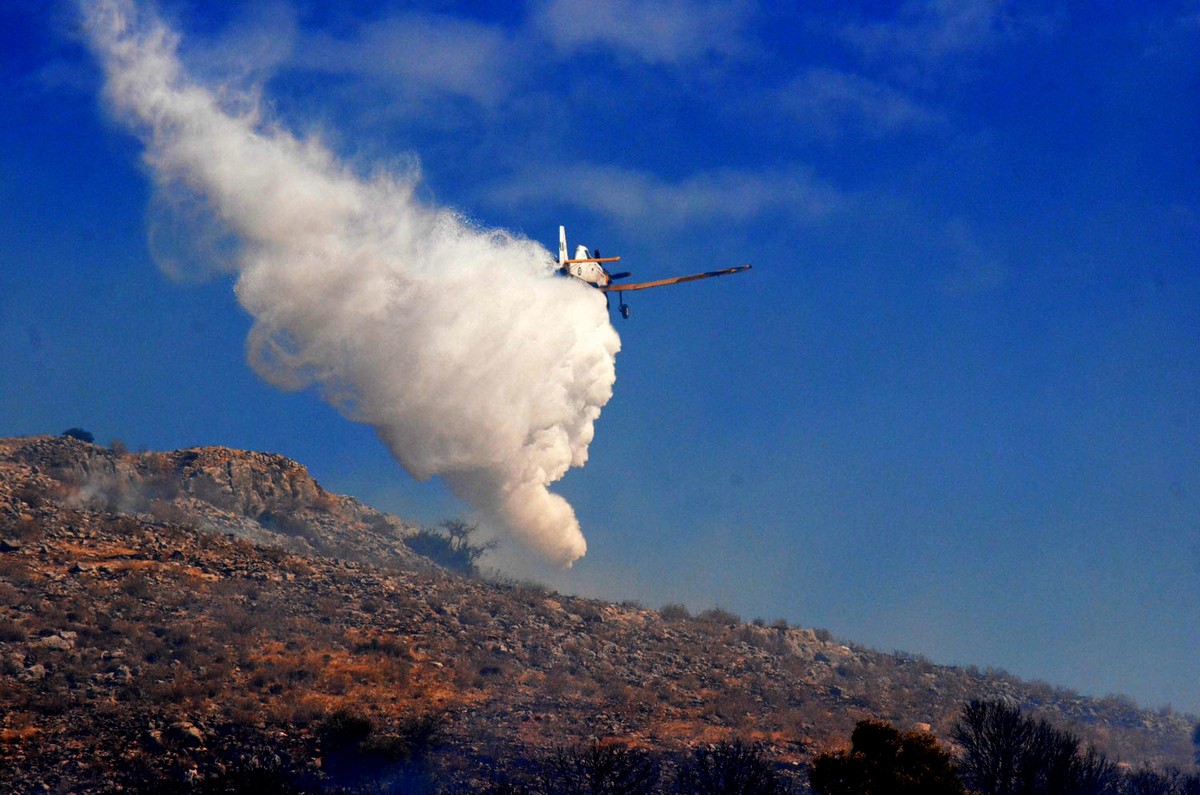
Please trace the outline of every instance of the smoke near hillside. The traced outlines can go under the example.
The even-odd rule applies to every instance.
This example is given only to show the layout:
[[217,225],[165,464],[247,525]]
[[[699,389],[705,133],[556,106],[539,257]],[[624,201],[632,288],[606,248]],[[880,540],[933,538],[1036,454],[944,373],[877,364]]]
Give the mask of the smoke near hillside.
[[265,118],[254,96],[227,86],[203,86],[186,74],[176,55],[177,36],[149,13],[124,0],[82,3],[87,34],[107,76],[106,94],[118,116],[141,136],[163,206],[185,206],[188,197],[201,197],[208,212],[239,241],[232,260],[238,301],[255,320],[248,342],[249,361],[262,377],[286,390],[318,385],[324,397],[350,419],[371,424],[404,468],[419,480],[438,476],[482,515],[485,524],[510,533],[551,561],[567,565],[584,554],[586,545],[571,505],[547,489],[571,467],[584,465],[595,421],[612,393],[619,340],[608,319],[603,296],[575,280],[551,278],[554,258],[539,244],[496,230],[479,230],[450,210],[427,206],[414,198],[415,174],[380,173],[364,179],[315,141],[296,137]]

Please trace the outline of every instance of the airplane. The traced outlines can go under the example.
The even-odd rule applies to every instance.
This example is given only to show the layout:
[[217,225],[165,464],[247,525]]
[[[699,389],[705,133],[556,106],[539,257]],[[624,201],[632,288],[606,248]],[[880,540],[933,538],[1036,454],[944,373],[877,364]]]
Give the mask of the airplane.
[[746,271],[753,267],[749,265],[641,283],[618,285],[612,282],[631,276],[630,272],[611,273],[605,268],[604,263],[619,261],[620,257],[601,257],[598,249],[591,253],[586,246],[578,245],[573,258],[568,258],[565,227],[560,225],[558,273],[585,281],[605,293],[614,292],[618,294],[620,316],[629,319],[629,306],[624,302],[623,293],[627,292],[703,279]]

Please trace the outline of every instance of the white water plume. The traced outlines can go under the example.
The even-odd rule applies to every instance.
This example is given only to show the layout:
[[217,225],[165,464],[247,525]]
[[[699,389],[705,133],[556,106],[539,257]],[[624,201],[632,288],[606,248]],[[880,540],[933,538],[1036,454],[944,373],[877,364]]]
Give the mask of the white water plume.
[[437,475],[484,517],[484,525],[506,530],[551,561],[568,566],[587,549],[572,507],[547,488],[573,466],[584,465],[595,421],[612,393],[619,340],[608,319],[603,296],[576,280],[552,277],[554,258],[539,244],[497,230],[481,231],[450,210],[428,207],[413,197],[415,175],[358,176],[316,141],[298,138],[264,119],[253,97],[224,86],[207,89],[186,74],[176,55],[176,37],[160,20],[126,0],[101,0],[83,3],[86,30],[107,77],[106,93],[116,111],[145,140],[147,161],[161,189],[203,196],[212,214],[241,241],[235,267],[237,299],[255,320],[248,342],[249,361],[265,379],[288,390],[319,384],[322,394],[348,418],[371,424],[404,468],[419,480]]

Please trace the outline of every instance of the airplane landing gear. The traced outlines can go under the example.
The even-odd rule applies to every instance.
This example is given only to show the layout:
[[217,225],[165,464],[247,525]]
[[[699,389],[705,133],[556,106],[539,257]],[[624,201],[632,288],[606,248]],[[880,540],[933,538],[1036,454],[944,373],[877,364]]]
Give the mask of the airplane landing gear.
[[629,319],[630,310],[628,305],[624,302],[622,293],[618,292],[619,304],[619,312],[623,319]]

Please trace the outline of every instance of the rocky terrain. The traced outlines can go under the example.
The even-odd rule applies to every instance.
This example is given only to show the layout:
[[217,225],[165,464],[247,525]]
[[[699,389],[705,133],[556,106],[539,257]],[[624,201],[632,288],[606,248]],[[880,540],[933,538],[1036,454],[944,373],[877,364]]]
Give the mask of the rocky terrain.
[[803,787],[803,766],[819,751],[844,744],[857,718],[874,717],[946,738],[966,699],[999,695],[1074,732],[1109,755],[1131,765],[1190,764],[1192,717],[1140,709],[1121,696],[1098,700],[991,671],[935,665],[918,656],[881,653],[838,641],[822,631],[742,621],[717,608],[693,617],[677,606],[656,610],[560,595],[533,584],[493,582],[446,572],[404,543],[419,529],[320,487],[301,465],[279,456],[214,448],[126,455],[63,436],[0,440],[0,792],[226,791],[212,782],[285,776],[294,788],[371,785],[381,792],[414,778],[447,791],[479,791],[561,746],[607,738],[668,757],[732,736],[757,743]]

